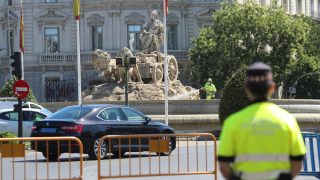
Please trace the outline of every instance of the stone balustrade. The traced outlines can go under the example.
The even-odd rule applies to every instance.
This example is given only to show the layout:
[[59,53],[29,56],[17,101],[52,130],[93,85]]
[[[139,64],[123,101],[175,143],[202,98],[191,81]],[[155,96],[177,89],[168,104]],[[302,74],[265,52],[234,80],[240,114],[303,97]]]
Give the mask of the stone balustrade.
[[[53,53],[51,54],[42,54],[38,55],[39,63],[41,65],[72,65],[76,63],[77,59],[76,53]],[[178,61],[184,60],[188,60],[188,51],[186,50],[171,50],[167,52],[169,53],[167,54],[175,56]],[[81,56],[80,57],[82,64],[91,64],[91,60],[92,52],[81,52]],[[115,58],[117,54],[118,51],[108,51],[112,58]]]

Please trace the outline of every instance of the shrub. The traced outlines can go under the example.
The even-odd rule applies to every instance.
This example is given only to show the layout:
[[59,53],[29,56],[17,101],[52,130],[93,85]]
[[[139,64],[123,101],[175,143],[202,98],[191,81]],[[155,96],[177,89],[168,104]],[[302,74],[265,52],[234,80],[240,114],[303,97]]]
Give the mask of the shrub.
[[[10,132],[0,132],[0,138],[15,138],[18,137],[14,134]],[[18,141],[11,141],[9,142],[2,142],[2,144],[18,144]]]
[[220,123],[223,124],[223,121],[231,114],[240,110],[249,104],[249,100],[246,95],[244,89],[244,83],[247,66],[242,66],[232,77],[228,82],[224,90],[224,92],[221,99],[219,107],[219,115]]
[[[17,80],[17,78],[13,78],[13,79],[8,81],[0,90],[0,97],[15,97],[13,91],[13,86],[14,84]],[[35,102],[36,103],[37,101],[31,89],[31,87],[28,95],[25,99],[27,101]]]

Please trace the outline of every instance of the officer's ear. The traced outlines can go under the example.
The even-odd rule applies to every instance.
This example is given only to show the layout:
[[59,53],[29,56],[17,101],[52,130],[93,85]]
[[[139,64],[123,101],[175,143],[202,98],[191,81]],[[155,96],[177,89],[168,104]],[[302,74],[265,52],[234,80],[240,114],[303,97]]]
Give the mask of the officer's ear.
[[250,101],[254,100],[254,96],[253,95],[250,91],[246,85],[245,84],[244,89],[246,94],[249,100],[252,100]]
[[269,86],[269,90],[268,93],[270,97],[275,91],[275,89],[276,85],[273,81],[270,87]]

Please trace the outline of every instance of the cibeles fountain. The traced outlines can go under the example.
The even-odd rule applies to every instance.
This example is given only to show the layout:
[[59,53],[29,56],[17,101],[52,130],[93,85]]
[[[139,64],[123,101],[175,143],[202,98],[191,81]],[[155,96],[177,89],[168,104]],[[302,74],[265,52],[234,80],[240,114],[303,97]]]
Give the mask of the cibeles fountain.
[[[131,64],[129,69],[128,70],[128,97],[129,101],[136,100],[164,100],[164,54],[160,52],[160,46],[163,42],[164,38],[163,26],[162,22],[158,19],[158,15],[156,11],[151,12],[149,22],[144,25],[139,37],[141,47],[140,51],[133,54],[130,48],[133,49],[134,38],[129,40],[129,48],[124,47],[116,56],[129,61],[126,61]],[[99,76],[103,79],[103,83],[101,84],[92,85],[83,92],[84,101],[88,102],[93,101],[120,101],[125,100],[125,74],[126,70],[124,66],[119,65],[119,58],[113,59],[108,52],[97,49],[93,52],[92,61],[94,68],[99,71]],[[167,55],[168,73],[168,78],[169,86],[168,93],[169,99],[198,99],[198,91],[189,86],[184,86],[178,79],[179,70],[176,58],[171,55]],[[134,63],[130,63],[132,58],[134,59]]]

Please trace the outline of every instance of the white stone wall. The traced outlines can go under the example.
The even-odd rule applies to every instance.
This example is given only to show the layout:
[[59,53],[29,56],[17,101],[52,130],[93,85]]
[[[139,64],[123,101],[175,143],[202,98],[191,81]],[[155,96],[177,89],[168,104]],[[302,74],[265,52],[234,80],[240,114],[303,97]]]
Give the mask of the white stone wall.
[[[57,77],[61,79],[76,79],[76,64],[66,64],[62,63],[46,65],[39,63],[39,55],[44,54],[44,27],[59,27],[60,54],[72,53],[76,53],[76,24],[73,15],[73,0],[58,0],[58,3],[45,3],[45,0],[24,0],[23,9],[25,29],[25,53],[24,58],[25,74],[25,78],[29,83],[39,102],[44,101],[44,81],[46,77]],[[82,0],[80,27],[81,48],[81,52],[86,52],[91,51],[91,26],[89,25],[90,17],[97,15],[102,19],[103,33],[103,49],[109,51],[116,51],[127,46],[127,19],[135,13],[144,18],[143,24],[148,21],[150,12],[154,9],[158,10],[160,18],[162,20],[162,5],[161,0],[133,0],[120,2],[119,0]],[[169,0],[169,15],[171,19],[177,26],[177,50],[183,50],[187,51],[192,45],[192,38],[198,35],[199,29],[205,25],[212,23],[211,14],[207,14],[211,10],[220,8],[219,1],[215,0],[193,0],[189,1],[181,0]],[[9,8],[15,19],[10,27],[15,30],[14,45],[14,51],[19,51],[19,36],[20,0],[13,0],[12,4]],[[7,56],[7,34],[6,32],[7,26],[0,26],[0,48],[4,49],[0,53],[0,58]],[[9,78],[10,72],[8,65],[8,61],[4,62],[1,58],[0,67],[0,85],[4,84],[5,80]],[[97,72],[87,65],[82,67],[83,81],[89,80]],[[7,11],[6,0],[0,0],[0,19],[5,18]],[[50,10],[54,10],[54,13],[49,13]],[[188,61],[182,61],[179,63],[185,63]],[[8,66],[3,66],[6,62]],[[187,65],[181,66],[187,68]]]

